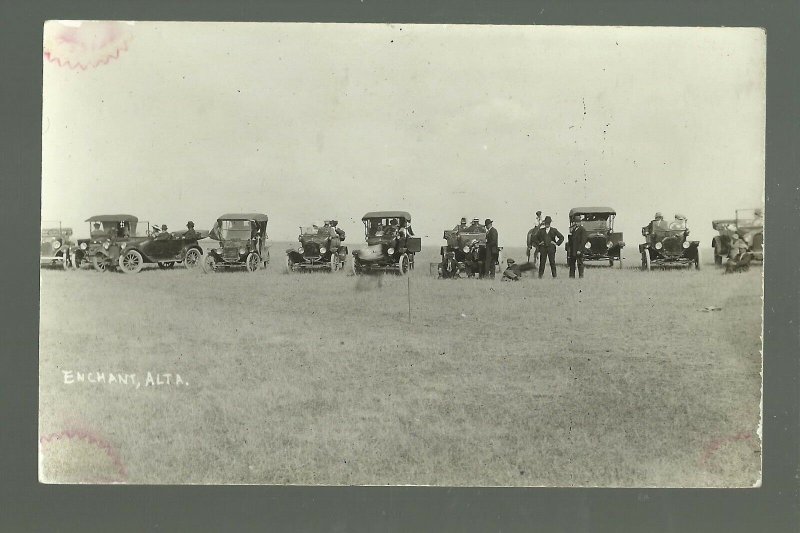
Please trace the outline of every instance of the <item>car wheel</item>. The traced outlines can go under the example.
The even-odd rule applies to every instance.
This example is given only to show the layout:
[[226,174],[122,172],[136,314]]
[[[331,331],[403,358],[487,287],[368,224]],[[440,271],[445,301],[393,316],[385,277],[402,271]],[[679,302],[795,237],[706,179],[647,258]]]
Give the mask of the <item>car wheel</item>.
[[141,253],[136,250],[129,250],[120,255],[118,262],[119,268],[125,273],[137,273],[141,271],[144,262]]
[[175,263],[170,261],[171,262],[158,262],[158,265],[160,269],[171,269],[173,268]]
[[246,258],[246,268],[248,272],[253,272],[257,271],[259,267],[260,259],[256,252],[250,252]]
[[331,255],[329,265],[330,263],[330,269],[331,273],[333,273],[339,270],[340,266],[339,257],[337,254],[333,253]]
[[202,258],[202,255],[199,249],[195,248],[190,248],[186,253],[184,260],[185,267],[188,269],[194,269],[200,266],[200,262]]
[[294,263],[290,256],[287,253],[286,262],[286,272],[290,274],[294,272]]
[[624,268],[623,267],[623,260],[621,255],[617,258],[617,262],[618,264],[620,269]]
[[92,258],[92,265],[95,270],[99,272],[105,272],[107,269],[107,262],[105,257],[101,254],[95,254]]
[[409,273],[410,265],[409,258],[407,254],[402,254],[399,259],[398,265],[399,267],[399,275],[405,275]]
[[354,275],[360,275],[362,271],[362,268],[357,257],[353,256],[351,264],[352,271]]
[[696,271],[701,269],[701,259],[700,250],[698,246],[695,251],[695,259],[694,263]]
[[642,253],[642,270],[645,271],[650,271],[651,269],[651,260],[649,252],[649,249],[645,248]]
[[614,259],[609,259],[609,266],[612,267],[614,266]]
[[216,260],[212,254],[208,254],[201,259],[200,264],[204,273],[215,272],[217,271]]

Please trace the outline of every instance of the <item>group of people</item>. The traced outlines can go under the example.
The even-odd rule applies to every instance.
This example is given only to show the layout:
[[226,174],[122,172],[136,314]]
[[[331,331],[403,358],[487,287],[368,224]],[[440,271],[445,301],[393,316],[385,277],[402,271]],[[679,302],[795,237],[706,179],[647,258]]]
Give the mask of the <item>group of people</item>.
[[345,231],[338,227],[338,220],[326,220],[323,222],[323,226],[318,228],[318,233],[327,236],[334,238],[338,238],[340,241],[344,241],[346,236]]
[[[168,231],[168,227],[165,223],[160,226],[160,229],[158,225],[154,225],[152,232],[152,236],[157,240],[166,240],[175,238],[173,234]],[[187,230],[182,234],[182,238],[188,240],[198,240],[201,236],[194,228],[194,221],[188,221],[186,226]]]
[[389,223],[385,225],[378,223],[374,228],[373,235],[393,236],[401,239],[410,236],[414,236],[414,233],[408,221],[404,220],[401,223],[398,219],[394,218],[389,220]]
[[[528,231],[526,242],[528,261],[535,269],[538,265],[538,277],[542,278],[546,268],[546,264],[549,263],[552,277],[557,277],[555,258],[557,247],[563,243],[565,238],[559,230],[552,226],[552,218],[548,215],[542,218],[542,211],[536,211],[536,225]],[[570,261],[570,277],[575,277],[575,264]],[[583,277],[583,263],[581,258],[580,267],[580,276]],[[576,226],[581,228],[584,239],[588,239],[582,227],[578,224]],[[581,254],[585,240],[580,245]],[[580,214],[573,218],[579,221]],[[571,257],[576,254],[567,254]],[[576,243],[572,243],[573,248]]]

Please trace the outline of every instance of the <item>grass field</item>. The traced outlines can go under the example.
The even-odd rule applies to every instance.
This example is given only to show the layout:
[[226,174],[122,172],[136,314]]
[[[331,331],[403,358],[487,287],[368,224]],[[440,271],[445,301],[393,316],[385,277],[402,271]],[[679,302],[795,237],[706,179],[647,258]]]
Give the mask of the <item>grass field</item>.
[[[761,267],[744,274],[726,276],[709,264],[701,270],[640,272],[634,248],[624,269],[589,268],[585,280],[569,280],[563,266],[556,280],[526,278],[519,282],[432,279],[427,270],[437,251],[427,248],[410,280],[412,322],[408,323],[408,280],[392,276],[360,282],[348,273],[284,275],[282,246],[275,245],[270,268],[253,274],[147,270],[137,274],[41,271],[40,390],[41,478],[48,482],[219,483],[522,486],[751,486],[760,479],[760,403]],[[135,373],[138,384],[72,382],[76,372]],[[146,373],[171,375],[171,386],[146,384]],[[185,382],[175,386],[175,373]]]

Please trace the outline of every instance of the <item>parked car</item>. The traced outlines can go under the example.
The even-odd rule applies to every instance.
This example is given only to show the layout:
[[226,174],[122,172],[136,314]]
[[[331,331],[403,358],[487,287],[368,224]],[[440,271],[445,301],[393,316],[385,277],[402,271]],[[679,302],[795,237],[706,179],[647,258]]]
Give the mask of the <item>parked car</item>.
[[66,270],[73,265],[73,260],[72,256],[74,244],[71,240],[73,229],[62,227],[59,221],[57,226],[49,227],[43,227],[41,231],[40,266],[48,265],[51,266],[57,266]]
[[335,272],[343,268],[348,254],[347,246],[340,244],[344,239],[344,232],[328,225],[318,226],[300,226],[300,233],[298,237],[299,247],[287,249],[286,269],[289,273],[302,270],[327,270]]
[[699,246],[699,241],[692,241],[688,239],[689,231],[686,218],[677,216],[674,221],[668,222],[664,220],[654,221],[649,225],[642,228],[642,235],[646,238],[646,243],[638,245],[642,260],[642,269],[649,271],[654,266],[664,267],[693,266],[699,271],[701,262]]
[[[582,215],[581,225],[586,229],[588,238],[583,255],[584,261],[607,261],[609,265],[613,267],[615,260],[622,268],[622,261],[621,252],[625,245],[622,232],[614,232],[614,224],[616,213],[614,209],[609,207],[580,207],[569,210],[569,220],[572,221],[575,215]],[[566,247],[568,259],[570,252],[571,233],[566,238]]]
[[410,227],[411,217],[409,213],[404,211],[377,211],[367,213],[361,218],[364,224],[366,247],[360,248],[353,251],[352,272],[357,275],[365,272],[384,271],[394,272],[404,275],[414,268],[414,255],[421,250],[421,239],[413,236],[413,232]]
[[[136,232],[142,228],[143,223],[131,215],[102,215],[89,218],[91,235],[87,248],[80,247],[90,259],[95,269],[102,271],[116,267],[124,273],[139,273],[146,264],[156,264],[163,269],[173,268],[176,263],[182,262],[190,269],[199,266],[203,252],[196,238],[186,239],[181,231],[168,232],[155,236],[146,222],[146,230],[142,234]],[[96,228],[95,223],[100,223],[101,229]]]
[[734,234],[738,234],[748,246],[748,252],[752,260],[763,261],[763,211],[759,208],[739,209],[735,211],[736,219],[712,220],[712,226],[719,234],[712,239],[715,263],[722,266],[724,259],[729,256]]
[[208,248],[202,264],[205,271],[210,272],[232,268],[236,269],[243,268],[250,272],[254,272],[268,264],[270,259],[267,230],[268,216],[262,213],[228,213],[220,216],[209,233],[209,238],[218,241],[218,246]]
[[481,273],[486,255],[486,242],[487,232],[486,227],[473,221],[470,225],[457,226],[452,230],[444,230],[443,234],[446,244],[440,248],[441,262],[438,266],[438,276],[445,278],[461,277],[465,275],[470,278]]

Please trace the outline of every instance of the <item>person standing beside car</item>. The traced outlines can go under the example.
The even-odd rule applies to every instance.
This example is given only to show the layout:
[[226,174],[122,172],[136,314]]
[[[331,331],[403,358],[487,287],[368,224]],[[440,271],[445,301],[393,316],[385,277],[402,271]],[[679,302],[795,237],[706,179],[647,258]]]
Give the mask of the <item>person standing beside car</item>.
[[484,277],[489,277],[494,279],[495,275],[495,266],[498,256],[498,234],[497,229],[493,227],[493,221],[490,219],[485,219],[485,225],[487,232],[485,250],[484,273]]
[[588,233],[581,223],[582,217],[577,214],[573,216],[568,246],[569,278],[575,278],[576,266],[579,278],[584,278],[584,252],[585,246],[588,241]]
[[552,221],[551,216],[546,216],[543,221],[543,226],[536,234],[535,240],[536,246],[540,253],[539,273],[538,277],[541,279],[544,273],[546,260],[549,261],[553,279],[557,277],[555,258],[556,248],[562,244],[564,240],[563,235],[555,228],[550,226]]

